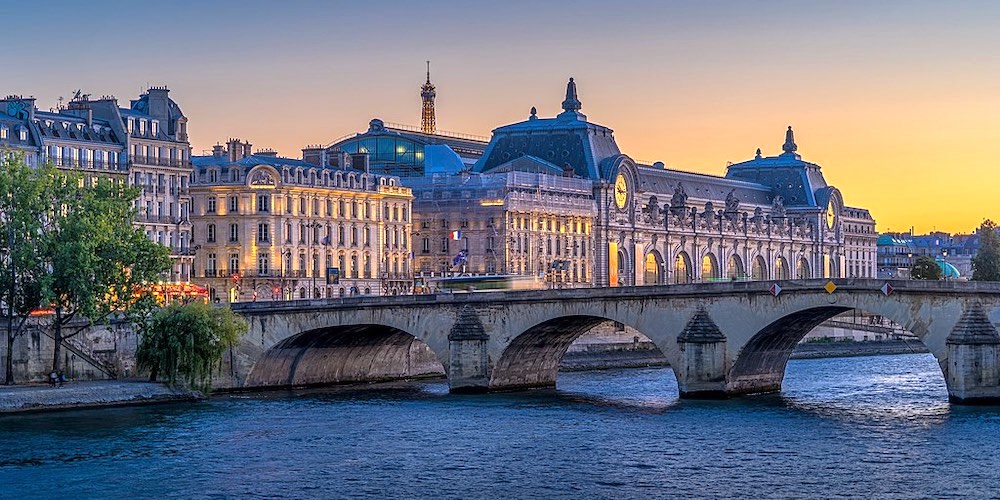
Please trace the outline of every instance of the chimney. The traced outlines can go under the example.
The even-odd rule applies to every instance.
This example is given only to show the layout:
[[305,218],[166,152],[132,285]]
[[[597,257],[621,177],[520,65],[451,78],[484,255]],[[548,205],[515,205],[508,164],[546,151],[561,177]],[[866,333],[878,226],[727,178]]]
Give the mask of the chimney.
[[150,116],[161,121],[165,124],[169,118],[169,90],[165,87],[152,87],[147,90],[148,100],[148,112]]
[[225,148],[221,144],[217,144],[213,146],[213,148],[212,153],[213,157],[220,158],[225,156],[226,152]]
[[229,155],[229,159],[232,163],[243,159],[251,155],[252,146],[248,141],[244,142],[239,139],[235,139],[231,138],[227,143],[227,148]]
[[259,150],[253,154],[257,156],[272,158],[276,158],[278,155],[277,151],[267,148],[268,149]]

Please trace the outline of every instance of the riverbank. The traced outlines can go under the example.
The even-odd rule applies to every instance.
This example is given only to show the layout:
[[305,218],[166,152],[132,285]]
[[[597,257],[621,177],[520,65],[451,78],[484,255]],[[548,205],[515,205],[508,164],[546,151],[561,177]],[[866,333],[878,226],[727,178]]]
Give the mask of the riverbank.
[[[667,361],[652,342],[642,341],[638,342],[610,342],[587,344],[573,347],[565,354],[560,365],[560,371],[577,371],[660,366],[667,366]],[[923,353],[928,352],[926,348],[918,339],[901,340],[808,342],[797,345],[789,359],[807,359]]]
[[560,364],[560,371],[581,371],[620,368],[634,368],[660,366],[667,366],[667,362],[660,351],[652,342],[646,341],[635,342],[595,343],[572,347],[564,356]]
[[928,353],[927,349],[918,339],[899,339],[897,340],[860,341],[807,342],[799,344],[792,353],[790,359],[809,359],[835,357],[847,357],[923,353]]
[[169,388],[162,384],[136,381],[86,381],[82,382],[72,382],[59,387],[41,385],[0,386],[0,414],[76,409],[98,408],[196,400],[202,398],[199,393]]

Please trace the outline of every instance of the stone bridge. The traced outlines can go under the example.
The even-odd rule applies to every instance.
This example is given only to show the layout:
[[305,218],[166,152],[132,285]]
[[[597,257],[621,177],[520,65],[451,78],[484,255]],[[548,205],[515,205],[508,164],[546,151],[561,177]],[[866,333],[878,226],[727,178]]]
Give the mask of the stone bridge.
[[730,282],[680,285],[353,298],[234,304],[232,308],[250,321],[249,332],[227,361],[229,379],[220,385],[238,388],[303,385],[396,379],[444,371],[454,392],[509,390],[555,385],[561,358],[576,337],[607,319],[633,327],[650,338],[665,355],[676,377],[682,398],[712,398],[780,391],[787,361],[795,345],[815,326],[844,311],[856,309],[886,317],[916,335],[939,361],[952,402],[1000,402],[1000,283],[825,279],[780,282],[780,292],[774,296],[773,282]]

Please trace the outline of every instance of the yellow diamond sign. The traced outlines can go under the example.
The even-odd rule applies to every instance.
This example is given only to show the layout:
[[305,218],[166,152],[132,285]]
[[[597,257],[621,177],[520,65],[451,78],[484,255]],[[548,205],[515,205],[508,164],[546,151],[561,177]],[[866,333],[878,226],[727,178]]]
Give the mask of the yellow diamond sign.
[[838,288],[832,280],[827,282],[823,288],[825,289],[827,293],[832,294]]

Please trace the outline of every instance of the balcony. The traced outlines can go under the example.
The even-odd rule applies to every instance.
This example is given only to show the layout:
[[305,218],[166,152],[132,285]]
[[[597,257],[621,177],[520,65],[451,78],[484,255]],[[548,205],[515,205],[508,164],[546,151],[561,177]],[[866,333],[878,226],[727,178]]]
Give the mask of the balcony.
[[120,164],[96,160],[81,160],[69,158],[56,158],[44,157],[42,161],[47,161],[60,168],[83,169],[109,171],[120,171],[125,170],[124,166]]
[[180,167],[187,167],[191,166],[190,162],[177,159],[163,158],[152,156],[131,156],[128,163],[130,167],[139,165],[144,166],[155,166]]

